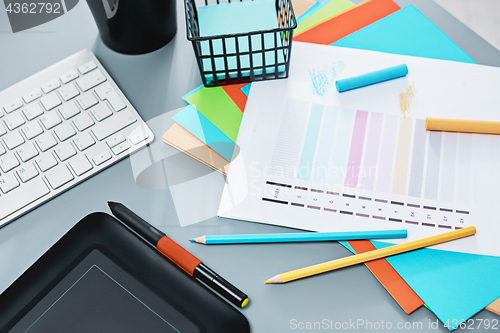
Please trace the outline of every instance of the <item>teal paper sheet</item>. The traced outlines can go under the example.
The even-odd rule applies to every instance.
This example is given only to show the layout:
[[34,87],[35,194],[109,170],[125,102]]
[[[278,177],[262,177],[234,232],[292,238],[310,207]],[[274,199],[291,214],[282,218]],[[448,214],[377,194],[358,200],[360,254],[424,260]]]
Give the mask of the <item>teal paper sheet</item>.
[[469,63],[475,63],[475,61],[468,55],[443,32],[431,21],[416,8],[411,4],[390,15],[331,44],[337,46],[377,51],[397,54],[430,58],[457,61]]
[[[256,0],[198,7],[198,17],[200,36],[204,37],[253,32],[278,28],[278,20],[274,0]],[[263,46],[260,34],[252,35],[250,46],[248,36],[238,37],[239,52],[249,52],[249,46],[254,51],[260,51],[269,49],[282,45],[279,37],[275,40],[275,33],[265,33]],[[275,73],[275,51],[266,51],[263,64],[262,53],[252,54],[253,68],[264,66],[271,66],[266,69],[266,73]],[[213,54],[218,55],[224,54],[222,39],[218,38],[213,41]],[[236,53],[236,48],[235,38],[227,38],[225,45],[227,54]],[[227,56],[227,65],[229,70],[237,70],[237,56]],[[240,55],[240,68],[250,68],[250,55]],[[224,57],[215,57],[215,67],[217,71],[225,70]],[[208,41],[201,41],[202,55],[210,55],[210,45]],[[203,59],[204,71],[212,71],[211,59]],[[278,63],[284,63],[283,53],[278,51]],[[212,74],[206,74],[206,80],[212,80]],[[278,67],[278,71],[283,71],[286,67],[283,65]],[[243,71],[242,74],[248,76],[251,71]],[[255,70],[256,75],[262,74],[262,70]],[[218,77],[224,77],[226,73],[219,73]],[[236,71],[233,75],[229,75],[236,77]]]
[[251,85],[251,83],[248,84],[240,88],[241,91],[248,97],[250,91]]
[[[450,324],[450,331],[459,326],[460,320],[466,320],[474,315],[500,296],[500,258],[429,249],[424,249],[387,258],[389,262],[395,269],[444,324]],[[419,11],[412,4],[378,21],[343,38],[331,45],[416,56],[473,63],[476,62],[462,50],[445,34]],[[375,247],[379,248],[390,245],[382,242],[373,242]],[[339,242],[352,252],[354,252],[347,242]]]
[[173,120],[215,151],[216,152],[228,161],[231,161],[235,145],[236,144],[232,141],[213,124],[202,114],[191,105],[189,105],[172,117]]
[[[422,249],[390,257],[386,259],[396,270],[443,323],[455,328],[481,310],[500,296],[500,258],[491,256],[478,255],[431,249]],[[385,242],[371,241],[377,249],[392,245]]]

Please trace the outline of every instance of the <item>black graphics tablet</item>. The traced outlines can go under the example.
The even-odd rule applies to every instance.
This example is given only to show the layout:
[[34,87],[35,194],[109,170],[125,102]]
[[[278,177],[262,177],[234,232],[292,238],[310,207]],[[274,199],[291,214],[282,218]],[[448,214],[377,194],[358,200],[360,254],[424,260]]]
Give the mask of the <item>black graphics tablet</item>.
[[153,332],[250,332],[249,323],[237,309],[217,296],[173,264],[111,216],[104,213],[94,213],[81,220],[5,291],[0,297],[0,332],[56,333],[79,332]]

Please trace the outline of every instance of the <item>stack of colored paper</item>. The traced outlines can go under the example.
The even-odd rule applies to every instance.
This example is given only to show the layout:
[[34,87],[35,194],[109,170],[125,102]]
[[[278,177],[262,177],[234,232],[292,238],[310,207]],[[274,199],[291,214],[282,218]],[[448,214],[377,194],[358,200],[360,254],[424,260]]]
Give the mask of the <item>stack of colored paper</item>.
[[[485,307],[492,312],[500,313],[499,302],[492,302],[500,296],[500,286],[496,282],[500,273],[500,258],[427,249],[366,263],[368,267],[394,298],[408,314],[424,304],[444,323],[448,323],[450,331],[459,326],[462,320],[466,320]],[[412,5],[400,9],[392,0],[371,0],[356,6],[346,0],[328,0],[321,3],[315,3],[299,17],[294,42],[301,41],[407,55],[475,63],[468,55],[434,24]],[[238,151],[235,144],[250,85],[239,85],[220,88],[198,88],[183,97],[189,105],[173,117],[176,124],[164,134],[163,140],[218,171],[227,174],[228,164]],[[364,241],[341,242],[355,254],[387,246],[387,243]]]

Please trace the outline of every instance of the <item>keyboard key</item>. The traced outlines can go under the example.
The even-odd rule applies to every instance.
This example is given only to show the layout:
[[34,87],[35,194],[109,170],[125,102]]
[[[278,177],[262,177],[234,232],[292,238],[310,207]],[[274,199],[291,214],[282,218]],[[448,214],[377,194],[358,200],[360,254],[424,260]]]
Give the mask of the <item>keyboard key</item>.
[[77,78],[78,76],[77,72],[74,70],[72,70],[67,73],[61,76],[60,79],[63,84],[65,84]]
[[46,114],[41,117],[41,121],[45,128],[48,130],[61,123],[62,121],[56,111],[54,110],[55,111],[44,113]]
[[97,166],[101,164],[110,159],[111,159],[112,156],[111,155],[108,151],[103,151],[102,153],[97,155],[92,158],[93,161]]
[[106,82],[96,88],[95,90],[97,94],[101,100],[108,100],[114,111],[119,111],[125,108],[127,106],[126,105],[119,96],[117,92],[114,90],[109,82]]
[[24,99],[25,103],[29,103],[33,101],[42,96],[40,89],[36,89],[28,93],[23,96],[23,101]]
[[81,176],[82,175],[93,168],[92,164],[90,163],[85,155],[86,154],[80,154],[70,160],[69,164],[77,176]]
[[79,92],[72,82],[69,84],[59,89],[59,93],[64,100],[67,101],[79,95]]
[[30,140],[39,135],[43,133],[43,130],[41,126],[36,122],[30,122],[28,123],[22,127],[22,131],[29,141]]
[[9,115],[10,116],[5,117],[4,121],[7,126],[9,130],[13,130],[18,127],[25,123],[24,119],[19,112],[20,111],[16,111]]
[[55,79],[48,82],[41,87],[43,92],[46,94],[60,87],[60,84],[58,80],[56,79]]
[[78,116],[73,119],[73,122],[76,127],[80,132],[88,128],[93,125],[94,125],[94,122],[88,114],[84,113]]
[[147,139],[149,136],[145,131],[139,130],[138,131],[134,131],[129,137],[129,138],[132,143],[132,144],[136,145],[141,142]]
[[35,142],[37,143],[39,149],[43,152],[47,151],[49,149],[57,145],[57,141],[56,140],[51,133],[45,133],[36,138]]
[[33,158],[38,155],[38,152],[33,143],[29,142],[20,147],[17,152],[19,156],[23,162],[26,162],[32,158]]
[[17,158],[13,153],[10,152],[0,157],[0,168],[1,168],[3,172],[7,172],[20,165],[20,164]]
[[112,115],[112,113],[108,106],[106,104],[102,103],[94,107],[90,110],[96,119],[96,120],[100,122],[101,121]]
[[89,72],[97,67],[93,60],[88,62],[78,67],[78,69],[81,74],[85,74]]
[[23,104],[20,98],[18,98],[8,103],[3,107],[6,112],[9,113],[14,111],[23,106]]
[[38,103],[34,103],[32,104],[31,104],[22,109],[22,111],[26,118],[30,121],[39,116],[43,114],[43,111],[41,107]]
[[38,178],[24,185],[22,191],[15,191],[7,196],[0,197],[0,220],[6,217],[19,210],[40,198],[46,195],[50,192],[49,188],[45,184],[42,178]]
[[57,93],[53,92],[43,97],[40,101],[44,108],[48,111],[49,111],[58,106],[62,104],[61,100],[59,98],[56,94]]
[[36,163],[42,172],[44,172],[57,165],[58,163],[54,156],[52,154],[48,153],[36,158]]
[[98,85],[106,80],[105,76],[104,76],[100,70],[95,70],[88,74],[79,78],[79,79],[75,81],[82,91],[86,91]]
[[39,174],[35,166],[31,163],[26,163],[21,166],[21,167],[17,169],[17,173],[22,182],[25,183],[39,175]]
[[13,149],[19,146],[25,142],[24,138],[21,135],[18,131],[15,131],[8,134],[4,137],[4,141],[8,149],[12,150]]
[[7,133],[7,132],[3,125],[0,123],[0,136],[1,136]]
[[0,156],[6,153],[6,150],[0,142]]
[[135,117],[133,116],[131,112],[126,110],[120,113],[114,115],[113,117],[109,118],[98,124],[91,130],[99,141],[100,141],[128,126],[136,121]]
[[60,107],[59,110],[61,114],[66,120],[80,113],[80,111],[76,105],[72,102],[71,102]]
[[125,141],[125,137],[120,133],[119,133],[112,136],[107,140],[106,139],[106,144],[107,144],[109,148],[111,148]]
[[81,108],[84,110],[86,110],[91,107],[97,104],[99,102],[98,101],[91,92],[88,92],[76,98],[76,100]]
[[88,132],[84,132],[86,133],[82,133],[73,140],[73,141],[79,150],[82,151],[95,144],[95,140],[92,137]]
[[57,137],[60,141],[64,141],[73,136],[76,135],[76,131],[73,128],[70,123],[65,123],[61,125],[56,127],[54,131]]
[[118,155],[126,151],[130,148],[130,144],[126,141],[112,148],[113,153],[116,155]]
[[61,161],[64,161],[73,156],[76,155],[76,151],[73,147],[70,142],[59,145],[55,150],[54,150],[56,154]]
[[56,167],[52,170],[46,173],[45,176],[48,181],[50,185],[54,190],[60,187],[74,179],[74,177],[66,165],[63,164]]
[[8,173],[10,174],[5,174],[0,177],[0,188],[3,193],[7,193],[20,185],[18,181],[13,173]]

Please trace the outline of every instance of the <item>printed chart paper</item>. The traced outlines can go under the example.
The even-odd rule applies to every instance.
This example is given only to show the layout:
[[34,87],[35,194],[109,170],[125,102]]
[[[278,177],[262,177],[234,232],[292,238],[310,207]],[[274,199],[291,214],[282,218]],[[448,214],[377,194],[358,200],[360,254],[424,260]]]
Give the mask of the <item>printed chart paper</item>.
[[[500,180],[496,175],[500,161],[500,136],[473,134],[426,132],[424,126],[426,117],[500,121],[500,96],[493,91],[500,85],[500,69],[491,67],[320,45],[296,43],[289,80],[263,82],[252,85],[237,141],[241,149],[240,155],[232,162],[219,211],[219,216],[318,231],[336,231],[408,228],[408,239],[390,241],[401,243],[472,225],[478,229],[476,236],[435,246],[439,249],[500,256],[495,235],[500,233],[500,225],[495,211]],[[403,63],[407,64],[410,73],[406,77],[339,94],[335,91],[334,81]]]

